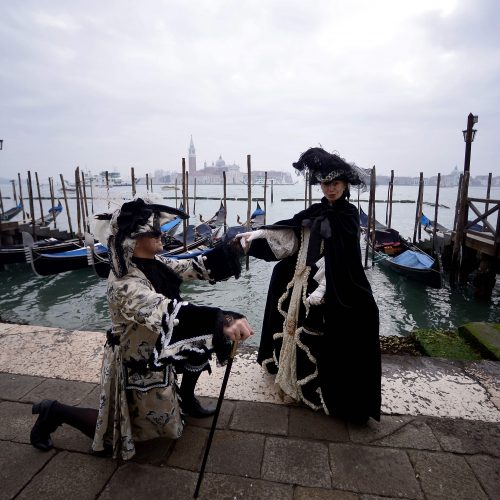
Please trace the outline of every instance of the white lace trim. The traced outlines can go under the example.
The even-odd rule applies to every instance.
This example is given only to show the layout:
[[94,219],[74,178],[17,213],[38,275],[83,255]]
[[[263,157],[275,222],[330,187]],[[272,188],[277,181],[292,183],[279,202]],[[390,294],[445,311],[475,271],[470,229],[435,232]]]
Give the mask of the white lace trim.
[[277,259],[282,259],[296,253],[298,246],[298,240],[293,229],[286,229],[272,230],[264,229],[262,238],[265,238],[269,246]]
[[165,316],[167,327],[167,332],[162,326],[161,331],[161,353],[155,347],[153,352],[154,356],[154,365],[158,367],[162,365],[157,361],[161,357],[160,354],[164,352],[165,347],[169,345],[171,338],[173,333],[174,321],[179,312],[181,307],[188,304],[187,302],[178,302],[175,298],[172,302],[174,309],[170,315],[165,312]]
[[305,352],[309,360],[314,364],[315,368],[314,372],[310,374],[306,377],[297,381],[298,392],[300,393],[300,399],[306,403],[309,406],[315,410],[323,409],[327,415],[328,411],[325,405],[320,390],[320,396],[322,405],[316,405],[306,399],[302,391],[302,387],[314,379],[318,377],[317,359],[313,356],[308,347],[300,341],[300,332],[310,333],[303,328],[299,328],[296,333],[295,340],[297,345],[301,350]]

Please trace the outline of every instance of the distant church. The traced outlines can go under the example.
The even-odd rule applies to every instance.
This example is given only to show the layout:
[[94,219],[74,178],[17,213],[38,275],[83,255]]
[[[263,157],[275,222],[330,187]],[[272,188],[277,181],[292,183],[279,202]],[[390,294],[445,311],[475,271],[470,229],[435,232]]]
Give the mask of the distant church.
[[197,170],[197,165],[196,152],[192,136],[191,137],[188,153],[188,164],[189,180],[190,184],[194,183],[194,179],[196,176],[197,183],[206,184],[220,184],[223,180],[223,172],[226,172],[226,179],[229,184],[241,184],[247,177],[240,172],[240,167],[236,163],[228,164],[223,160],[222,155],[220,155],[218,160],[210,165],[209,166],[205,160],[203,169]]
[[[188,153],[188,162],[189,184],[194,184],[194,178],[198,184],[223,184],[223,173],[226,172],[226,182],[229,184],[243,184],[247,182],[247,173],[240,172],[240,166],[234,162],[231,164],[225,162],[221,154],[217,160],[209,165],[205,160],[203,169],[197,170],[196,152],[192,136],[191,137]],[[285,172],[272,170],[267,170],[268,183],[272,180],[277,184],[293,184],[290,172]],[[265,172],[260,170],[253,170],[252,177],[255,183],[263,184],[264,180]]]

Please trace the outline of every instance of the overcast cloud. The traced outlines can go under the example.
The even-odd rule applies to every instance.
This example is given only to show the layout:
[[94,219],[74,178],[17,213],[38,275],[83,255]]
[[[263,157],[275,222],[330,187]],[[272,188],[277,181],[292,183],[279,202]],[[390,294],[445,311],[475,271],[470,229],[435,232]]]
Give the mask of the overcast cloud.
[[77,165],[94,172],[117,169],[127,174],[133,165],[139,175],[159,169],[178,169],[193,134],[199,164],[216,160],[219,155],[244,167],[246,155],[251,153],[254,169],[291,170],[291,164],[306,148],[320,144],[365,168],[376,164],[378,172],[405,175],[448,173],[456,166],[463,167],[464,147],[462,133],[469,112],[479,115],[478,132],[472,151],[472,174],[499,173],[500,131],[500,2],[493,0],[346,1],[248,0],[157,0],[133,1],[0,0],[0,137],[5,143],[0,155],[0,177],[11,177],[30,168],[45,175],[70,174]]

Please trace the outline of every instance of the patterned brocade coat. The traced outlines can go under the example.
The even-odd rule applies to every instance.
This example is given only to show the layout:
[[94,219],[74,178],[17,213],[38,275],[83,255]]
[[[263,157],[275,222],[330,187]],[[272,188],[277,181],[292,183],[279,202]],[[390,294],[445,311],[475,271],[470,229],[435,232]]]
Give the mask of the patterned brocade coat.
[[[180,410],[176,374],[178,370],[200,371],[207,368],[216,342],[224,342],[222,334],[223,313],[219,308],[197,306],[180,300],[178,290],[169,297],[156,292],[152,284],[138,266],[131,261],[128,274],[119,279],[110,272],[107,294],[112,323],[112,332],[108,332],[108,340],[105,347],[101,373],[101,389],[98,419],[92,448],[96,453],[112,446],[115,459],[119,454],[124,459],[130,459],[135,453],[134,442],[160,437],[179,438],[184,426]],[[178,283],[185,279],[212,279],[209,267],[211,257],[198,257],[193,259],[175,260],[157,256],[155,265],[166,266],[177,275]]]

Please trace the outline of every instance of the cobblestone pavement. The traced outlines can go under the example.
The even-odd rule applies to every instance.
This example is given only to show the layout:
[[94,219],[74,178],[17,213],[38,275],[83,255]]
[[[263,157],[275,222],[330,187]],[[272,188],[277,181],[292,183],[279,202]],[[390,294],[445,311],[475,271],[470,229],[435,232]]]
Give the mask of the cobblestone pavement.
[[[378,498],[435,499],[473,499],[500,498],[500,423],[426,416],[383,416],[380,423],[373,422],[367,426],[354,426],[301,407],[227,399],[223,405],[199,498],[214,499],[374,499]],[[127,463],[94,456],[90,453],[90,440],[72,428],[63,426],[53,434],[55,449],[45,453],[35,449],[29,443],[29,432],[36,416],[31,414],[31,403],[49,397],[75,405],[97,407],[98,384],[5,373],[0,373],[0,482],[0,499],[127,499],[156,498],[185,499],[192,498],[211,421],[190,419],[179,441],[161,440],[139,443],[137,455]]]
[[[255,350],[241,347],[234,363],[199,498],[214,499],[292,499],[296,500],[405,498],[410,499],[500,499],[500,361],[463,362],[411,356],[383,356],[383,416],[380,423],[372,422],[366,426],[355,426],[299,406],[286,405],[281,401],[270,377],[265,376],[255,361]],[[46,454],[29,445],[29,432],[36,418],[31,412],[31,404],[46,398],[84,407],[97,407],[99,391],[98,382],[104,336],[102,332],[83,332],[33,326],[0,323],[0,430],[0,499],[127,499],[156,498],[185,499],[192,498],[212,419],[189,420],[179,441],[157,440],[137,444],[137,456],[125,463],[90,454],[90,439],[70,427],[62,426],[53,435],[55,448]],[[211,377],[203,375],[197,387],[197,393],[212,401],[219,388],[224,368],[215,368]]]

